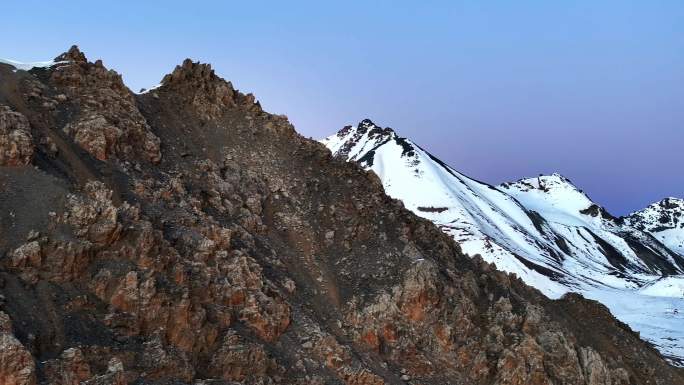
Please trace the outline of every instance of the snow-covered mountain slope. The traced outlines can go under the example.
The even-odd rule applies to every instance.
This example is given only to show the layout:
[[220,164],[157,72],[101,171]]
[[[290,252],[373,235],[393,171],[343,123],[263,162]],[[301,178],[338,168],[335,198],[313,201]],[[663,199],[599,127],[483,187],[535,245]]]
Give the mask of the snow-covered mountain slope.
[[[418,215],[432,221],[459,242],[463,250],[470,255],[479,254],[502,270],[515,274],[550,297],[557,298],[569,291],[581,292],[608,305],[619,318],[622,312],[623,318],[674,360],[684,356],[684,325],[677,329],[672,322],[661,322],[668,313],[678,322],[680,317],[672,309],[681,308],[684,313],[684,299],[683,295],[667,296],[677,290],[666,289],[660,281],[663,276],[670,276],[670,287],[684,281],[675,275],[684,274],[684,251],[681,247],[684,231],[681,224],[682,200],[667,200],[626,218],[615,218],[560,174],[555,174],[492,186],[467,177],[447,165],[408,139],[398,136],[392,129],[379,127],[368,119],[355,126],[348,126],[322,141],[335,155],[372,170],[379,176],[388,195],[403,201],[404,205]],[[650,314],[658,322],[636,322],[633,306],[639,303],[649,304]],[[614,293],[623,293],[621,301],[609,302]],[[678,338],[679,342],[673,344],[670,340],[659,341],[661,334],[667,338]],[[667,299],[654,299],[653,292],[666,294]]]
[[651,234],[672,250],[684,256],[684,200],[676,198],[666,198],[659,202],[655,203],[640,211],[634,213],[625,218],[625,222],[631,226],[647,232]]
[[622,288],[639,288],[652,277],[684,272],[684,258],[671,250],[649,233],[626,224],[625,220],[614,218],[565,178],[557,174],[521,180],[494,187],[468,177],[446,165],[408,139],[399,137],[392,129],[378,127],[367,119],[356,126],[349,126],[323,141],[335,155],[354,161],[378,174],[388,194],[403,201],[406,206],[417,214],[431,220],[456,239],[469,254],[480,254],[503,270],[521,275],[550,296],[557,296],[573,288],[605,285]]
[[402,200],[407,208],[432,221],[461,244],[463,251],[472,255],[481,254],[503,270],[516,273],[551,296],[559,296],[568,290],[552,278],[563,279],[566,275],[561,269],[554,252],[544,248],[546,243],[529,214],[516,200],[493,187],[468,178],[445,165],[409,140],[398,137],[394,131],[378,127],[368,120],[364,120],[357,127],[349,126],[323,142],[338,156],[344,157],[374,171],[381,179],[388,195]]
[[[600,270],[620,277],[639,286],[645,282],[642,276],[647,275],[646,282],[653,275],[680,274],[684,268],[684,257],[676,251],[669,248],[644,229],[631,226],[622,218],[615,218],[593,201],[567,179],[557,174],[549,176],[540,176],[536,178],[524,179],[514,183],[505,183],[498,187],[515,198],[529,211],[538,213],[555,234],[564,240],[566,247],[563,251],[566,256],[577,259],[585,259],[590,256],[597,262],[606,268]],[[605,277],[598,277],[598,282],[609,283]]]

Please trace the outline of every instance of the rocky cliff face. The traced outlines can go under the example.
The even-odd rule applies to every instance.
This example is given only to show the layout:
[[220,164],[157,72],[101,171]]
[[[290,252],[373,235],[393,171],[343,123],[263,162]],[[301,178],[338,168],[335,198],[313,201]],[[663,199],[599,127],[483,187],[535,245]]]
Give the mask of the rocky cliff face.
[[387,196],[375,175],[333,157],[323,145],[300,137],[284,117],[265,113],[251,95],[244,95],[213,73],[209,66],[186,61],[163,79],[161,87],[140,95],[131,94],[118,75],[73,48],[50,67],[21,71],[0,63],[0,345],[0,384],[127,384],[197,384],[684,384],[684,375],[599,304],[571,294],[555,302],[480,259],[466,258],[452,239]]

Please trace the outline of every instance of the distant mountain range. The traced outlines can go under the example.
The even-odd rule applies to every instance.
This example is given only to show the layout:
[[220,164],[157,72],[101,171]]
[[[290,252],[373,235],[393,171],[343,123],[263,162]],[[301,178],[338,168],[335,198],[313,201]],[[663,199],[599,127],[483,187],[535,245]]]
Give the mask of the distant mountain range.
[[[502,270],[515,274],[550,297],[557,298],[569,291],[578,292],[605,303],[620,318],[639,331],[674,361],[684,358],[684,322],[678,311],[684,312],[684,234],[684,201],[676,198],[667,198],[629,216],[617,218],[593,201],[567,178],[559,174],[543,175],[494,186],[475,180],[453,169],[409,139],[400,136],[391,128],[383,128],[366,119],[355,126],[348,126],[322,141],[336,156],[355,162],[378,175],[388,195],[401,200],[405,206],[416,214],[430,220],[459,243],[463,251],[471,255],[479,254]],[[632,304],[642,304],[633,309]]]

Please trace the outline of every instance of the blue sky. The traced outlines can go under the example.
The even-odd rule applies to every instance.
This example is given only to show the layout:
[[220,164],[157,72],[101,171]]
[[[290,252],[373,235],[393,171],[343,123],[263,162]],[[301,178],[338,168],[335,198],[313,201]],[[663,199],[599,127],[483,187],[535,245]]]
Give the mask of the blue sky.
[[560,171],[616,215],[625,213],[667,196],[684,197],[684,24],[684,1],[530,1],[347,1],[343,2],[121,1],[116,2],[5,0],[0,15],[0,57],[26,61],[49,59],[77,43],[91,60],[100,59],[121,73],[131,89],[153,86],[186,57],[212,63],[217,72],[243,91],[254,93],[268,111],[286,114],[302,134],[318,138],[366,117],[411,138],[457,169],[478,179],[493,183]]

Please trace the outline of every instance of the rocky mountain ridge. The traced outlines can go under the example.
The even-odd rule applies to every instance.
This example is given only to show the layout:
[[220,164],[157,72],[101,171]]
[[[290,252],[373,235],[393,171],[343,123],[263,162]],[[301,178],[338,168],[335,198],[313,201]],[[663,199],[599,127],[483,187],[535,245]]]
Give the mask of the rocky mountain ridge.
[[386,195],[376,175],[333,157],[323,145],[299,136],[285,117],[265,113],[252,95],[244,95],[214,73],[208,65],[185,60],[153,90],[136,95],[126,88],[119,75],[73,48],[50,65],[18,68],[0,63],[0,285],[0,378],[4,384],[357,384],[684,384],[684,374],[599,304],[571,294],[551,301],[516,277],[496,270],[480,258],[467,258],[451,238]]

